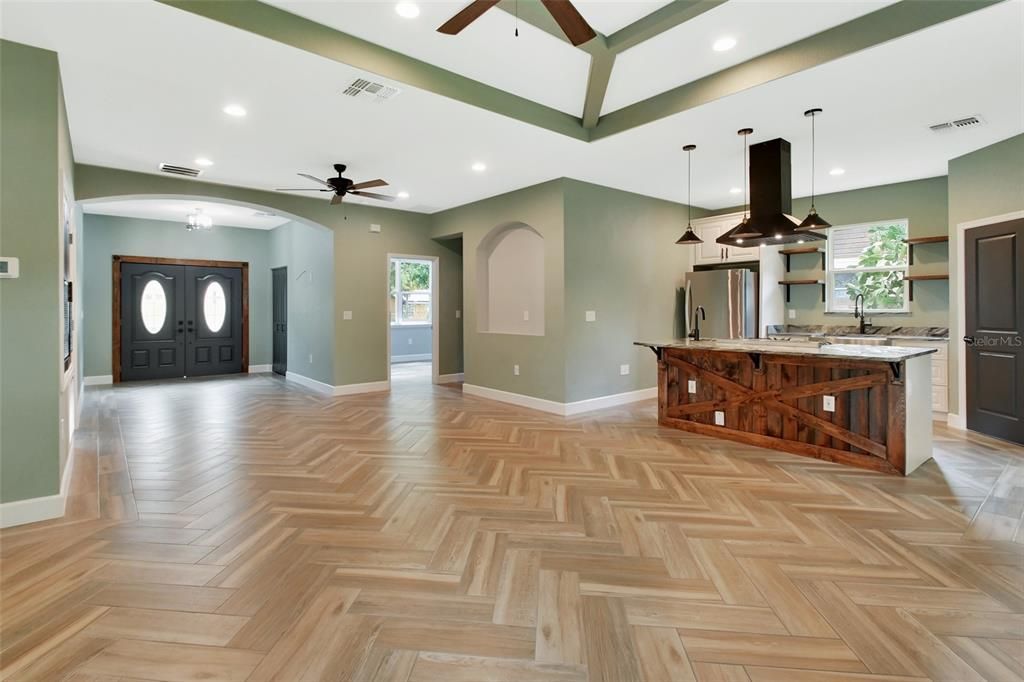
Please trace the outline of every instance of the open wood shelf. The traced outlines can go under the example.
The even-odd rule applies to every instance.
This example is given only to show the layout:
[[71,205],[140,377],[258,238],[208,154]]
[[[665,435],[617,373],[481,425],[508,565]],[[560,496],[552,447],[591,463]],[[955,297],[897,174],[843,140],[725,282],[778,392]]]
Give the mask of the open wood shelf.
[[949,241],[948,235],[938,235],[932,236],[902,239],[903,243],[908,244],[908,264],[913,266],[914,260],[914,247],[919,245],[930,244],[945,243]]
[[909,300],[914,301],[914,283],[918,281],[933,281],[948,280],[949,276],[948,273],[940,273],[938,274],[927,274],[913,275],[909,274],[904,276],[904,281],[910,282],[909,289]]
[[825,270],[825,249],[818,247],[810,246],[808,247],[797,247],[782,249],[778,252],[785,257],[785,268],[787,273],[790,272],[791,256],[795,255],[814,254],[820,254],[821,260],[821,269]]
[[811,279],[804,279],[802,280],[779,280],[778,284],[786,287],[786,303],[790,302],[791,286],[810,285],[821,285],[821,299],[823,303],[825,300],[825,283],[823,280]]

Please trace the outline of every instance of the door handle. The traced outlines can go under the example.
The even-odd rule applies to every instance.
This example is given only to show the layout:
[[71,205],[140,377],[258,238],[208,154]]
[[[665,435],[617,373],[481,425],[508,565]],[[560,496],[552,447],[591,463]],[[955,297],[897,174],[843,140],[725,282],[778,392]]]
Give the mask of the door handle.
[[964,336],[963,339],[964,342],[969,345],[973,345],[974,344],[976,340],[974,336]]

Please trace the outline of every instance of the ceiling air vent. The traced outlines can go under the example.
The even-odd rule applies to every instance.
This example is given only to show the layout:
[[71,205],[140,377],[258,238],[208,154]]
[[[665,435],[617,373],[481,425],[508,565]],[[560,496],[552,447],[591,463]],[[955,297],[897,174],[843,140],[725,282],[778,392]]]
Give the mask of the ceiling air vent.
[[970,116],[964,118],[940,123],[929,126],[929,129],[934,132],[941,133],[949,132],[960,129],[976,127],[984,123],[980,116]]
[[165,163],[161,163],[159,166],[159,171],[170,174],[195,178],[199,176],[202,172],[201,170]]
[[277,217],[277,214],[271,212],[263,211],[255,211],[253,214],[254,217]]
[[399,89],[394,87],[375,82],[362,78],[356,78],[351,84],[346,87],[342,94],[347,96],[365,99],[371,99],[378,103],[392,98],[400,93]]

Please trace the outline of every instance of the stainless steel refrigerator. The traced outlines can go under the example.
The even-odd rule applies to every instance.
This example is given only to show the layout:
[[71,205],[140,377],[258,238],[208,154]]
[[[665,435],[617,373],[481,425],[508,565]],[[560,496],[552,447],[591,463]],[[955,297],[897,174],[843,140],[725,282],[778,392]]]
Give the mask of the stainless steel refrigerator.
[[700,338],[750,338],[757,337],[758,300],[756,283],[757,273],[747,269],[730,268],[686,273],[685,280],[683,302],[686,323],[684,328],[687,334],[692,329],[694,312],[698,306],[703,306],[707,318],[700,321]]

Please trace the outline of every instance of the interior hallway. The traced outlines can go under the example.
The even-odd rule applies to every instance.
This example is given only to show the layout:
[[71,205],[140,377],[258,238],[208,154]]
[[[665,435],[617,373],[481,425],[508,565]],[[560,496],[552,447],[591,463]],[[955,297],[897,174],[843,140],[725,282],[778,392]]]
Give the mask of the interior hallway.
[[3,572],[3,678],[92,680],[107,675],[153,679],[556,680],[628,680],[749,679],[755,681],[873,679],[1019,680],[1024,662],[1024,570],[1019,563],[1024,483],[1022,449],[938,427],[935,460],[905,480],[657,427],[653,401],[568,419],[469,397],[452,387],[425,385],[422,390],[327,398],[268,374],[88,390],[68,519],[10,529],[0,534]]

